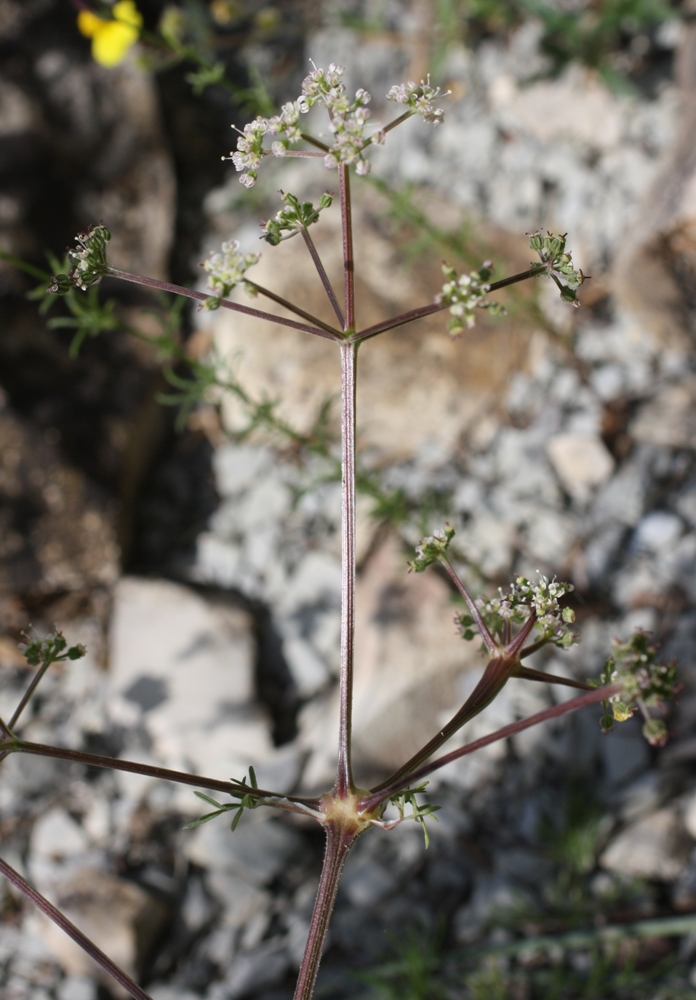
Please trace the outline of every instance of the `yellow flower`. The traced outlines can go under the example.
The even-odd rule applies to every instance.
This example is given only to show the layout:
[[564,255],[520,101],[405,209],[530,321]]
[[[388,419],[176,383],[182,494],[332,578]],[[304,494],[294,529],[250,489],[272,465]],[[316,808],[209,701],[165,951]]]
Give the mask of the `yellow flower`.
[[122,61],[131,47],[137,40],[143,23],[143,19],[133,0],[120,0],[112,7],[113,19],[105,20],[86,10],[80,11],[77,20],[78,29],[85,36],[92,39],[92,55],[95,61],[104,67],[113,67]]

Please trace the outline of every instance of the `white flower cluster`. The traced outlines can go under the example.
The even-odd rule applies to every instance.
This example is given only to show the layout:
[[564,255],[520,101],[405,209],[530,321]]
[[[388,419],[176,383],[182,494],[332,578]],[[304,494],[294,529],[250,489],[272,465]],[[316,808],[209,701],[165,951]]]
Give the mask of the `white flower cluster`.
[[442,270],[447,280],[441,291],[434,299],[437,304],[449,305],[450,315],[447,328],[454,337],[463,332],[465,323],[467,328],[472,328],[475,324],[475,309],[485,309],[495,314],[503,311],[499,304],[490,301],[485,297],[490,290],[489,278],[492,272],[492,264],[487,260],[479,270],[457,276],[456,271],[447,264],[443,264]]
[[235,240],[223,243],[220,252],[214,252],[201,265],[209,274],[207,287],[212,296],[204,302],[204,309],[211,310],[219,308],[221,300],[227,297],[234,287],[244,281],[244,276],[247,269],[257,263],[261,255],[257,253],[241,253],[239,242]]
[[[289,144],[301,141],[301,131],[298,124],[301,112],[307,111],[308,107],[302,107],[300,101],[286,103],[282,106],[280,114],[269,119],[259,117],[246,125],[237,142],[237,150],[232,153],[232,161],[237,171],[241,173],[240,182],[248,188],[254,187],[257,177],[257,173],[262,157],[266,155],[283,156],[287,151]],[[266,134],[279,137],[272,143],[270,151],[264,149],[264,138]]]
[[[412,112],[421,116],[424,121],[437,125],[444,121],[444,113],[442,109],[434,107],[433,103],[440,93],[440,88],[433,88],[430,84],[429,74],[427,79],[417,84],[412,81],[393,86],[387,94],[387,99],[395,101],[408,107]],[[441,96],[446,96],[452,92],[448,91]]]
[[559,599],[574,589],[571,584],[549,579],[544,574],[538,574],[538,580],[534,583],[523,577],[517,577],[511,588],[509,597],[519,605],[529,605],[534,610],[540,627],[551,627],[559,621],[570,622],[574,620],[574,614],[570,608],[561,608]]
[[526,621],[532,611],[536,614],[536,628],[542,639],[565,646],[573,645],[577,640],[577,635],[566,628],[575,621],[575,612],[570,607],[561,607],[560,599],[574,589],[571,584],[550,579],[539,573],[537,581],[533,582],[524,577],[517,577],[507,594],[501,590],[498,597],[488,601],[479,598],[476,602],[484,618],[492,626],[494,631],[499,631],[498,625],[506,622],[519,623]]
[[[316,68],[303,80],[301,96],[296,100],[283,105],[280,115],[269,118],[258,117],[244,127],[237,142],[237,150],[230,155],[236,170],[241,173],[240,182],[250,188],[255,184],[258,168],[263,157],[270,155],[279,157],[286,154],[291,143],[297,143],[303,136],[298,120],[316,104],[324,105],[328,113],[333,141],[324,158],[325,165],[333,170],[340,164],[355,164],[357,174],[364,175],[370,172],[370,165],[363,155],[364,149],[371,144],[383,145],[386,131],[377,129],[368,135],[366,129],[371,114],[367,106],[371,101],[371,95],[364,89],[358,89],[353,100],[349,98],[343,80],[344,68],[331,63],[327,70]],[[434,108],[432,101],[440,94],[440,89],[431,87],[429,79],[418,84],[411,82],[393,86],[386,97],[407,106],[413,114],[419,114],[425,121],[437,124],[443,120],[443,110]],[[269,149],[264,148],[265,135],[274,137]]]

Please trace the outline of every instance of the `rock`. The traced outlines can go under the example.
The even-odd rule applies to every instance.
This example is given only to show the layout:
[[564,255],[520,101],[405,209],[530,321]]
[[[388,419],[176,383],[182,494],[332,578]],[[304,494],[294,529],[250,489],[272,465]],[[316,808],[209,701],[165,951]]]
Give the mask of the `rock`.
[[629,825],[613,838],[601,856],[600,863],[603,868],[621,875],[629,877],[670,881],[679,877],[687,865],[692,845],[674,808],[664,808]]
[[674,514],[664,511],[653,511],[643,518],[636,527],[632,542],[632,546],[635,552],[658,552],[666,547],[670,549],[682,533],[684,525],[680,518]]
[[397,888],[396,880],[393,875],[375,860],[364,854],[347,865],[342,879],[340,891],[346,895],[352,905],[361,908],[367,908],[375,906],[382,899],[387,896],[393,895]]
[[586,501],[595,489],[602,485],[611,475],[614,469],[614,460],[599,437],[591,434],[557,434],[548,441],[548,454],[551,462],[563,485],[570,495],[581,502]]
[[[210,866],[206,880],[211,892],[224,907],[223,927],[227,930],[231,928],[235,930],[248,929],[250,924],[260,918],[264,921],[264,929],[270,917],[272,902],[271,894],[253,884],[249,880],[218,865],[214,865],[214,857],[206,860]],[[227,945],[223,954],[219,956],[220,963],[224,963],[225,959],[229,957],[229,949]],[[228,826],[226,833],[231,833]],[[215,957],[211,951],[210,957]]]
[[602,761],[606,780],[610,788],[617,789],[634,780],[650,767],[651,759],[650,749],[640,730],[637,720],[633,720],[615,727],[616,731],[600,743]]
[[[618,146],[623,136],[626,107],[630,99],[619,100],[596,75],[574,63],[559,79],[541,80],[523,88],[519,87],[514,79],[498,73],[490,93],[494,113],[504,127],[513,134],[522,133],[528,139],[550,145],[565,141],[596,150],[608,151]],[[596,126],[598,119],[604,123],[599,136]],[[566,112],[568,105],[576,109],[570,117]],[[578,93],[582,93],[582,100],[578,101]]]
[[[55,887],[50,900],[56,905],[127,973],[137,979],[141,974],[169,916],[167,906],[134,883],[93,868],[83,868]],[[70,976],[85,977],[107,985],[111,991],[125,997],[126,993],[114,984],[113,980],[70,938],[44,915],[35,915],[37,932]]]
[[153,737],[155,754],[170,767],[226,778],[244,776],[249,764],[260,763],[273,755],[267,723],[254,703],[254,648],[250,615],[229,602],[207,600],[189,588],[166,581],[125,577],[115,587],[111,636],[109,713],[114,721],[129,725],[141,722]]
[[693,449],[696,438],[696,378],[687,375],[677,383],[670,384],[659,390],[650,400],[639,407],[629,427],[631,437],[637,441],[665,447]]
[[453,932],[457,943],[465,944],[477,939],[482,933],[486,924],[494,920],[497,915],[503,915],[517,908],[533,906],[533,897],[528,891],[512,885],[508,880],[497,875],[482,875],[477,878],[475,887],[471,900],[457,911],[454,918]]
[[65,877],[67,871],[84,865],[84,859],[88,846],[88,842],[84,832],[76,821],[63,808],[55,807],[40,816],[33,826],[30,843],[30,870],[31,878],[40,891],[48,891],[55,881]]
[[642,515],[646,504],[646,498],[650,485],[650,474],[648,456],[637,456],[633,455],[605,484],[598,493],[590,513],[591,520],[603,534],[612,530],[613,525],[606,523],[613,521],[623,525],[634,526]]
[[217,995],[233,1000],[253,994],[262,989],[276,985],[281,981],[290,967],[290,959],[284,944],[270,940],[248,954],[241,953],[237,955],[233,964],[225,979],[222,994],[215,994],[221,988],[217,985],[211,995],[211,1000],[217,1000]]
[[286,824],[257,813],[244,816],[233,833],[230,829],[231,818],[222,817],[194,829],[186,846],[186,854],[190,860],[214,873],[218,870],[236,875],[254,886],[263,886],[272,881],[286,866],[294,855],[302,850],[302,838],[298,832]]
[[188,990],[168,985],[148,984],[148,992],[152,1000],[200,1000],[200,994],[192,992]]
[[67,976],[58,986],[56,994],[56,1000],[96,1000],[97,996],[97,984],[91,979],[84,976]]

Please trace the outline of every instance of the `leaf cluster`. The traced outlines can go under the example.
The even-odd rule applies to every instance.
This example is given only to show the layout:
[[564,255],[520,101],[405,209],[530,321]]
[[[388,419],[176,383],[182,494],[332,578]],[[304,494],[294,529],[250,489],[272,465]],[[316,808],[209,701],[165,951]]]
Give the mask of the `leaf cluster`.
[[[435,814],[442,807],[428,803],[418,803],[417,795],[423,793],[429,782],[425,781],[416,787],[403,790],[390,797],[389,801],[396,807],[399,813],[399,818],[396,823],[406,820],[414,820],[420,824],[423,832],[426,850],[429,846],[430,838],[426,823],[430,819],[438,820]],[[410,813],[405,812],[410,808]]]
[[318,221],[321,211],[331,205],[333,200],[332,195],[327,192],[321,195],[317,208],[310,202],[300,202],[296,196],[288,192],[281,192],[281,196],[286,205],[273,218],[261,224],[265,234],[262,238],[273,246],[296,235]]
[[236,791],[230,791],[230,795],[239,801],[222,804],[206,794],[196,790],[194,794],[200,799],[215,807],[215,811],[205,814],[187,825],[183,829],[194,829],[227,812],[234,811],[234,815],[231,822],[231,831],[236,829],[245,809],[255,809],[260,803],[260,799],[254,793],[258,786],[254,768],[249,766],[249,786],[248,791],[242,790],[242,786],[246,786],[247,780],[246,776],[238,783],[240,790]]
[[571,253],[566,251],[566,238],[567,234],[555,235],[549,232],[545,234],[540,230],[529,234],[529,244],[531,249],[537,252],[539,259],[544,266],[538,273],[546,273],[554,282],[559,290],[562,301],[578,306],[576,291],[586,278],[582,271],[574,266]]

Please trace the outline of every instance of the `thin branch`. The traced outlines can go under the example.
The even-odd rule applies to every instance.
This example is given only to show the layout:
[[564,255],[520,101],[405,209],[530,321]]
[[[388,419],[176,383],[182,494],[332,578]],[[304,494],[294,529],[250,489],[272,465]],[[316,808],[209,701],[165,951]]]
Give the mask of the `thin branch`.
[[481,614],[479,609],[463,584],[448,559],[443,557],[441,562],[459,592],[464,599],[467,605],[472,618],[490,654],[494,657],[499,651],[499,647],[489,630]]
[[26,881],[23,877],[4,861],[0,858],[0,873],[4,876],[62,930],[68,935],[97,963],[110,975],[136,1000],[153,1000],[150,996],[143,990],[95,944],[52,904]]
[[340,345],[341,355],[341,403],[342,477],[341,498],[342,554],[341,649],[340,676],[340,719],[337,773],[334,792],[343,797],[354,788],[352,771],[351,754],[355,613],[355,573],[356,555],[355,526],[355,429],[357,345],[346,342]]
[[[294,796],[280,796],[274,792],[262,789],[254,789],[240,782],[213,779],[198,775],[131,761],[20,740],[16,738],[12,740],[0,741],[0,748],[10,752],[20,752],[63,760],[108,769],[119,770],[230,794],[247,794],[252,793],[266,804],[290,810],[306,813],[307,809],[314,810],[318,817],[321,813],[319,799]],[[301,810],[292,810],[294,804],[301,806]]]
[[51,664],[58,661],[51,659],[46,659],[39,667],[35,673],[28,687],[18,705],[7,726],[8,731],[13,730],[17,723],[24,709],[27,705],[39,683],[47,671]]
[[[326,144],[307,133],[303,132],[301,134],[302,139],[312,145],[313,145],[324,153],[330,152],[330,147]],[[311,155],[313,156],[318,155],[313,153]]]
[[433,304],[416,308],[392,318],[379,323],[352,334],[349,338],[354,342],[361,342],[382,333],[444,310],[450,307],[445,304]]
[[371,790],[371,794],[360,801],[360,809],[367,811],[375,808],[383,801],[407,787],[421,782],[424,778],[452,762],[493,743],[515,735],[531,727],[610,698],[623,690],[623,684],[617,683],[592,690],[587,693],[541,711],[523,720],[513,723],[439,758],[412,772],[407,776],[386,785],[382,783]]
[[[350,339],[357,342],[365,340],[382,333],[449,308],[448,304],[438,303],[414,309],[364,329],[353,334]],[[538,275],[547,270],[546,265],[540,264],[520,273],[490,284],[489,292],[493,292]]]
[[409,118],[413,116],[415,112],[408,110],[395,119],[394,119],[383,128],[382,132],[386,134],[387,133]]
[[490,659],[484,670],[483,674],[471,695],[444,727],[400,768],[371,791],[379,791],[398,782],[410,781],[409,776],[470,720],[486,708],[505,685],[512,673],[517,659],[506,652]]
[[537,264],[525,271],[501,280],[489,283],[489,292],[493,292],[530,278],[535,277],[548,270],[548,264]]
[[521,629],[505,648],[505,655],[514,656],[515,660],[519,660],[519,653],[524,643],[537,621],[537,616],[535,612],[531,611],[528,617],[523,624]]
[[287,149],[282,154],[282,158],[323,158],[323,153],[304,150],[295,150]]
[[[304,324],[238,303],[223,298],[219,303],[221,307],[260,319],[294,329],[330,340],[337,340],[336,332],[330,328],[326,329]],[[193,299],[200,302],[204,302],[215,297],[208,294],[171,283],[143,276],[133,274],[109,267],[106,275],[147,287]]]
[[582,690],[593,690],[591,685],[573,678],[569,678],[551,674],[541,670],[520,666],[514,671],[513,676],[524,679],[553,684],[563,685]]
[[254,289],[257,293],[266,297],[299,316],[307,320],[312,324],[317,327],[332,335],[332,339],[339,339],[339,331],[330,325],[326,323],[292,303],[288,300],[257,284],[251,280],[245,279],[245,284]]
[[345,322],[343,313],[333,288],[317,250],[315,245],[307,229],[303,226],[301,230],[302,235],[331,304],[337,317],[341,329],[343,329]]

